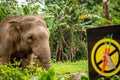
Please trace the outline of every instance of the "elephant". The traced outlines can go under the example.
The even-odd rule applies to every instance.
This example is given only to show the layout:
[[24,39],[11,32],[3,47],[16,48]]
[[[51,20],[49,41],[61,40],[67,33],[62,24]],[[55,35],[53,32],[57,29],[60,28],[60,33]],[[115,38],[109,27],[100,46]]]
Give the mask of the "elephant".
[[20,61],[20,67],[25,68],[26,68],[26,66],[30,65],[31,61],[33,61],[33,56],[37,56],[36,57],[44,70],[48,70],[51,66],[51,59],[49,42],[50,32],[47,27],[44,18],[39,14],[35,14],[33,15],[15,15],[6,17],[3,21],[0,22],[0,64],[4,65],[8,63],[14,63],[14,60],[19,61]]

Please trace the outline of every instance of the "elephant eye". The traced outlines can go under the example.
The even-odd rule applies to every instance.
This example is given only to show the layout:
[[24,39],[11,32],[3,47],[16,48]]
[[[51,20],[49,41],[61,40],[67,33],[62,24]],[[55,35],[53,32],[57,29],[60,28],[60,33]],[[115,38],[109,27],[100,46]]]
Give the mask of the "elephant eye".
[[32,43],[34,39],[32,35],[31,35],[27,38],[27,42]]

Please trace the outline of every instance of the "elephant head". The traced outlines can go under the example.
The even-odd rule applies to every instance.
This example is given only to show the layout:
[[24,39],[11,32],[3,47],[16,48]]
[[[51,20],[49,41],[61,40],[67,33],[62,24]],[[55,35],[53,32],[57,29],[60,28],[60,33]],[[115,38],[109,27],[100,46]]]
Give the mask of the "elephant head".
[[18,17],[13,20],[9,21],[9,24],[11,28],[9,31],[9,41],[13,42],[12,47],[14,48],[14,52],[13,50],[11,54],[11,61],[12,59],[12,58],[16,58],[21,61],[21,66],[24,67],[29,64],[29,63],[32,59],[32,55],[35,55],[41,64],[41,65],[46,71],[49,67],[50,69],[51,61],[50,52],[49,41],[50,33],[46,26],[44,19],[43,20],[42,16],[38,15],[30,15],[28,16],[22,16]]

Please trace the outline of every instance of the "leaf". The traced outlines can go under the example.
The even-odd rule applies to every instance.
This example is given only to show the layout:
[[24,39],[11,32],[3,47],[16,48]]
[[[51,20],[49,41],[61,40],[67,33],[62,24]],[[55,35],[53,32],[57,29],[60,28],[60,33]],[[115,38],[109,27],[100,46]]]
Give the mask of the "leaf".
[[52,68],[48,70],[49,75],[51,80],[54,80],[55,75],[55,71],[54,68]]
[[23,6],[23,10],[24,14],[29,14],[30,12],[30,10],[27,5],[23,5],[22,8]]

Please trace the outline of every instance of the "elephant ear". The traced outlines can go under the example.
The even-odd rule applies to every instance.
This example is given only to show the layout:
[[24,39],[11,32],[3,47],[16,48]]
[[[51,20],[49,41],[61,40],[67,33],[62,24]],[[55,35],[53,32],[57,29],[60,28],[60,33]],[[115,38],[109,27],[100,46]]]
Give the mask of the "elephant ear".
[[9,24],[9,37],[10,35],[9,39],[12,41],[15,41],[19,39],[20,37],[20,35],[21,31],[19,22],[15,21],[10,21]]

